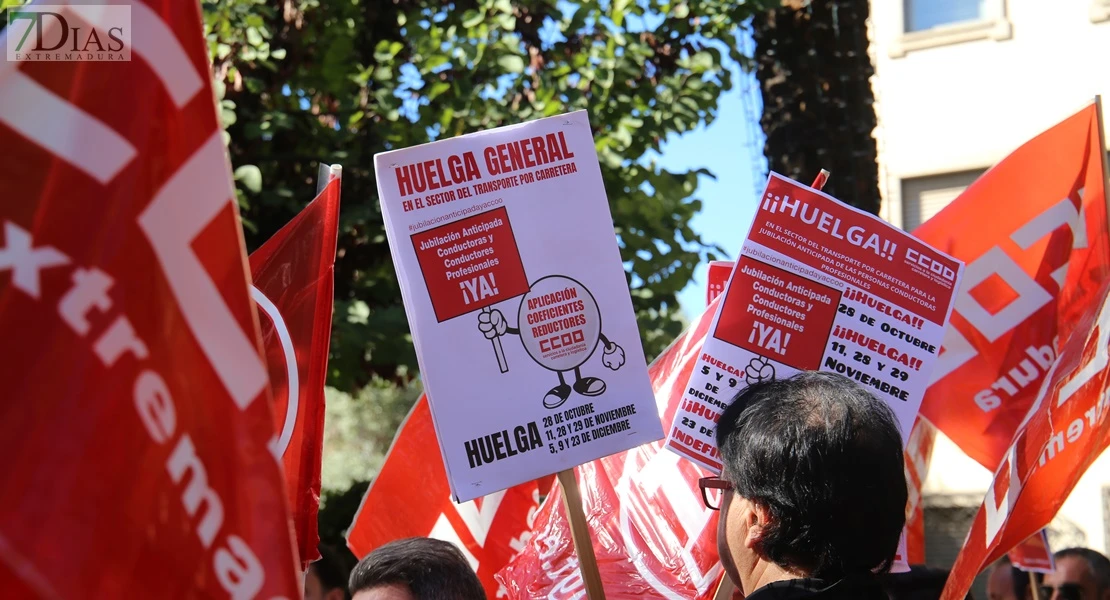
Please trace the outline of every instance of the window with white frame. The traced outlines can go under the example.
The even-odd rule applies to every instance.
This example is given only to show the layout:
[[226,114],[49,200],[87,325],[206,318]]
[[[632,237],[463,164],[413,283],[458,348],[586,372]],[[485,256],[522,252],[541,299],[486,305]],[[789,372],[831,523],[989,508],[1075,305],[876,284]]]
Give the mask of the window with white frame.
[[978,20],[986,18],[986,0],[904,0],[904,32],[911,32],[923,31],[945,25]]
[[[953,44],[984,40],[1002,41],[1012,38],[1012,25],[1007,17],[1006,0],[893,0],[889,6],[893,7],[894,24],[897,29],[892,32],[887,51],[890,57],[897,58],[904,56],[909,52]],[[1090,0],[1094,2],[1110,2],[1110,0]]]

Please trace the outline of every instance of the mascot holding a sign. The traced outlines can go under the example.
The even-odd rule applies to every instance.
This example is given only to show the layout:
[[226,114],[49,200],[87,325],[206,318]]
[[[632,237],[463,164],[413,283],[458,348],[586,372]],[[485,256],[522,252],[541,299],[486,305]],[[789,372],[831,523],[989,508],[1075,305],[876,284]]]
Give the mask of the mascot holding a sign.
[[[565,403],[573,391],[587,397],[597,397],[605,392],[607,386],[601,378],[590,376],[583,377],[580,369],[593,355],[600,344],[602,348],[602,364],[615,371],[625,364],[625,356],[623,348],[602,334],[600,311],[594,297],[584,285],[568,277],[553,275],[536,281],[522,300],[518,312],[518,328],[509,327],[501,311],[496,309],[481,312],[479,316],[479,328],[486,338],[494,342],[496,351],[499,337],[507,333],[519,336],[526,351],[540,366],[557,373],[559,384],[547,392],[543,401],[545,408],[554,409]],[[564,373],[574,370],[574,384],[567,384]],[[508,371],[501,356],[502,372]]]

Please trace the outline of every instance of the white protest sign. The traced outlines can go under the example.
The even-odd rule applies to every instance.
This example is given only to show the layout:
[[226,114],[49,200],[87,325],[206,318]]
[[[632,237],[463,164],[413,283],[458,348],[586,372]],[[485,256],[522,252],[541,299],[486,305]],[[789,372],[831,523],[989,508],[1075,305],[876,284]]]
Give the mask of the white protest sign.
[[663,437],[587,115],[583,111],[376,155],[375,166],[383,216],[452,493],[462,502]]
[[666,447],[718,473],[722,466],[714,438],[715,425],[723,409],[746,386],[759,381],[787,377],[801,370],[832,371],[853,379],[892,407],[907,440],[930,379],[963,270],[963,264],[874,216],[848,206],[819,191],[772,173],[741,254],[729,280],[700,357],[667,437]]

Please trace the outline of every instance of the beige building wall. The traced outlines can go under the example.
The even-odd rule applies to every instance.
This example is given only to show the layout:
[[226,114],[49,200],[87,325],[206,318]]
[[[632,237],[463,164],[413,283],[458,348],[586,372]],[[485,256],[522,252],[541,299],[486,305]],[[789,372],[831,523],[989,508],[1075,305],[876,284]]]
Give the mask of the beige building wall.
[[[1110,0],[871,0],[871,57],[877,71],[873,81],[876,103],[882,218],[911,231],[950,202],[975,178],[1022,143],[1083,107],[1098,93],[1110,104]],[[1110,452],[1102,456],[1074,489],[1053,525],[1056,545],[1082,542],[1105,553],[1110,549],[1107,531],[1110,526]],[[972,461],[943,436],[937,442],[925,488],[927,511],[931,505],[937,514],[953,514],[951,506],[980,502],[993,474]],[[979,16],[929,27],[921,27],[923,11],[975,12]]]

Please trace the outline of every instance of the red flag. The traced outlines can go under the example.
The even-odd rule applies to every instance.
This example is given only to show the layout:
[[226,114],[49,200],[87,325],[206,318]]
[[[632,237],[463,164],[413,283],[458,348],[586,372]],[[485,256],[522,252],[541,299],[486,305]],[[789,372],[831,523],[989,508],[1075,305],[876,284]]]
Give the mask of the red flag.
[[1049,523],[1081,476],[1110,442],[1110,421],[1107,417],[1110,399],[1106,392],[1110,367],[1110,281],[1105,280],[1096,303],[1080,319],[1076,329],[1088,331],[1090,335],[1074,335],[1062,346],[1059,360],[1054,364],[1026,422],[1020,426],[1008,451],[995,473],[994,479],[975,518],[967,542],[954,564],[944,598],[963,598],[977,572]]
[[1099,286],[1110,274],[1106,245],[1107,234],[1103,164],[1096,107],[1092,105],[1029,141],[980,178],[947,208],[913,232],[917,237],[968,264],[932,382],[922,405],[922,414],[970,456],[989,469],[994,469],[1005,455],[1019,423],[1024,419],[1057,355],[1054,341],[1088,333],[1076,328],[1086,310],[1098,303]]
[[[0,453],[9,458],[0,477],[0,588],[20,596],[63,598],[296,597],[300,592],[280,468],[266,445],[274,435],[269,394],[231,176],[213,100],[199,4],[165,1],[63,9],[46,24],[67,21],[71,36],[99,28],[102,41],[122,34],[132,59],[107,62],[0,62],[0,300]],[[21,34],[34,21],[20,21],[0,36]],[[11,10],[34,13],[36,6]]]
[[922,489],[928,472],[937,430],[925,419],[918,417],[912,429],[904,454],[908,494],[906,514],[905,539],[907,550],[906,560],[911,564],[926,564],[924,521],[924,514],[922,502]]
[[274,398],[274,423],[278,436],[271,450],[284,464],[287,493],[292,511],[302,568],[320,557],[317,518],[319,505],[325,406],[324,391],[331,330],[334,280],[334,263],[337,243],[340,181],[335,179],[296,217],[249,257],[254,284],[251,291],[259,309],[263,340]]
[[[697,479],[710,473],[662,448],[661,441],[584,464],[577,468],[583,504],[607,598],[712,598],[723,574],[716,548],[717,513],[704,506]],[[538,513],[529,544],[496,576],[506,587],[510,598],[580,599],[584,588],[557,484]],[[718,304],[715,300],[696,322],[651,364],[649,370],[660,413],[665,423],[673,419]]]
[[[1099,137],[1101,125],[1094,105],[1028,143],[987,174],[965,194],[995,187],[994,178],[1011,174],[1015,165],[1031,170],[1040,169],[1033,161],[1042,160],[1061,170],[1060,174],[1027,172],[1023,187],[1043,191],[1049,187],[1037,177],[1054,177],[1060,187],[1070,177],[1070,191],[1063,202],[1033,220],[1014,241],[1017,245],[1034,240],[1033,233],[1057,231],[1047,240],[1046,261],[1035,270],[1039,274],[1050,272],[1066,284],[1040,322],[1027,322],[1008,335],[1033,335],[1055,330],[1057,356],[1032,390],[1027,410],[998,460],[994,479],[973,522],[969,537],[956,561],[944,593],[945,598],[962,598],[978,571],[1048,524],[1084,472],[1110,442],[1109,397],[1106,392],[1110,367],[1110,242],[1107,235],[1103,159]],[[991,423],[984,436],[999,437],[1010,410],[999,412],[1000,423]],[[1021,203],[1003,194],[1007,211],[1024,212]],[[1071,266],[1049,260],[1067,256],[1071,248]],[[969,427],[948,426],[967,438]],[[1023,348],[1032,337],[1012,342]],[[1082,218],[1072,217],[1082,206]]]
[[426,396],[421,396],[396,436],[383,466],[367,492],[348,534],[348,547],[360,558],[387,542],[407,537],[428,536],[456,543],[478,574],[489,598],[501,598],[503,594],[493,577],[526,542],[538,507],[540,490],[535,480],[461,504],[453,503]]

